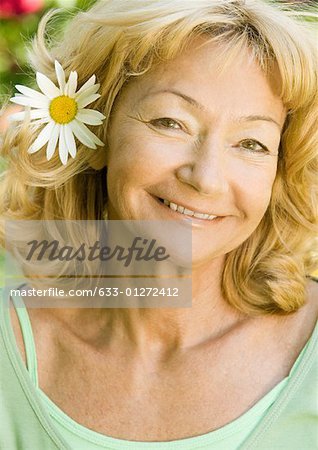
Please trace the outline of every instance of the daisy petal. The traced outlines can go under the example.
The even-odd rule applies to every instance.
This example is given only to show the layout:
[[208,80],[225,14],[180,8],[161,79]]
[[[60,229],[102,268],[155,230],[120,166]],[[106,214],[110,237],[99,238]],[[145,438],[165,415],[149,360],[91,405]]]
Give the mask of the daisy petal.
[[65,125],[61,125],[60,127],[59,144],[59,153],[60,159],[63,165],[67,165],[68,153],[65,137]]
[[55,123],[51,133],[51,136],[48,143],[46,150],[46,154],[47,160],[50,160],[55,152],[58,139],[60,132],[60,125]]
[[61,95],[61,92],[50,79],[38,71],[36,74],[36,80],[38,85],[40,89],[48,98],[52,99]]
[[54,126],[54,122],[50,121],[43,129],[38,136],[31,146],[28,151],[28,153],[34,153],[41,149],[49,140],[51,136],[51,132],[52,132]]
[[47,99],[43,94],[35,90],[22,85],[15,85],[16,89],[26,96],[29,97],[41,100],[46,101]]
[[98,90],[100,86],[100,84],[96,84],[96,85],[91,86],[84,90],[80,92],[80,91],[77,92],[75,96],[75,98],[77,101],[81,101],[85,96],[88,96],[96,93]]
[[[78,122],[81,128],[85,133],[94,143],[95,144],[100,146],[104,146],[104,143],[93,133],[82,123]],[[76,122],[76,119],[75,120]]]
[[87,124],[92,125],[101,125],[102,123],[102,119],[105,119],[105,116],[99,112],[91,109],[83,109],[77,112],[76,118],[80,121]]
[[[22,111],[24,112],[20,112],[12,114],[8,117],[9,122],[10,121],[24,121],[27,116],[26,111]],[[29,113],[30,115],[30,112]]]
[[94,142],[95,144],[99,146],[103,146],[105,145],[104,142],[103,142],[92,132],[83,124],[80,125],[83,127],[85,127],[85,130]]
[[55,70],[56,74],[60,89],[61,92],[64,92],[65,84],[65,74],[63,69],[60,63],[56,60],[55,61]]
[[35,98],[26,97],[22,95],[20,96],[16,96],[10,99],[11,102],[20,105],[25,106],[29,106],[35,108],[43,108],[48,107],[49,103],[49,100],[45,98],[44,100],[35,99]]
[[48,117],[41,119],[37,119],[32,121],[31,124],[37,124],[35,125],[47,123],[51,121],[52,120],[51,117],[48,116]]
[[77,76],[78,78],[77,72],[73,71],[71,71],[68,81],[66,84],[64,91],[65,95],[66,95],[72,98],[73,97],[74,97],[77,86]]
[[99,94],[94,94],[87,97],[86,96],[80,101],[78,101],[78,108],[81,109],[88,105],[96,100],[102,96]]
[[72,132],[70,127],[67,124],[64,129],[65,135],[65,139],[68,151],[72,157],[73,158],[75,158],[76,154],[76,146],[74,136]]
[[34,109],[36,110],[18,112],[11,115],[7,118],[11,121],[22,121],[29,118],[32,120],[32,119],[45,118],[49,118],[48,111],[47,109]]
[[70,121],[69,127],[70,125],[72,131],[76,137],[81,143],[90,148],[95,149],[96,149],[96,146],[94,142],[90,137],[85,131],[86,130],[82,128],[84,127],[87,128],[82,124],[75,119],[71,123]]
[[85,82],[83,86],[81,87],[77,93],[78,94],[82,92],[93,85],[94,85],[96,78],[95,74],[94,76],[93,74],[89,79],[89,80]]
[[34,112],[38,110],[31,110],[30,107],[27,106],[24,111],[19,112],[11,114],[8,116],[8,120],[9,122],[20,121],[25,121],[30,122],[31,118],[31,112]]

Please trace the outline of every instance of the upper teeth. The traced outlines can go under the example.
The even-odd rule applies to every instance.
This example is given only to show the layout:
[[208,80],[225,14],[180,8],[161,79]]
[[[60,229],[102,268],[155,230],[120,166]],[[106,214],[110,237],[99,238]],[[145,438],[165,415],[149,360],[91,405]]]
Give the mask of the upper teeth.
[[197,218],[211,220],[215,219],[218,216],[195,212],[184,207],[164,199],[164,204],[168,206],[173,210],[186,215],[193,216]]

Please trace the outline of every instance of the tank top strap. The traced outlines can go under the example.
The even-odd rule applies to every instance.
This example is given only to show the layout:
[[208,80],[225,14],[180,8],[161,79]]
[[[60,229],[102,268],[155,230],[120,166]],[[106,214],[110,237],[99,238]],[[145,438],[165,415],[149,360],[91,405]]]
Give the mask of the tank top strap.
[[38,388],[38,371],[37,362],[36,351],[33,333],[30,318],[26,307],[21,296],[16,293],[12,295],[11,294],[11,298],[17,314],[21,329],[25,348],[26,360],[27,364],[27,368],[33,383]]

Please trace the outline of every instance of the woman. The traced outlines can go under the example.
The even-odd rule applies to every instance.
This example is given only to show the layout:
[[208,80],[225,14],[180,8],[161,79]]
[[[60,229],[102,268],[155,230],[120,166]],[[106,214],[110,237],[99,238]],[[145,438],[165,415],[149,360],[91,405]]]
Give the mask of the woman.
[[107,144],[93,151],[79,142],[71,160],[61,143],[59,153],[49,138],[29,147],[39,133],[39,126],[8,133],[2,152],[10,162],[2,183],[2,216],[7,219],[51,219],[102,220],[107,211],[109,220],[179,220],[192,225],[192,308],[106,309],[11,309],[2,311],[1,332],[2,393],[0,447],[7,450],[27,448],[118,449],[312,449],[317,447],[317,295],[317,284],[307,276],[315,267],[314,245],[317,227],[317,188],[315,184],[317,165],[317,71],[315,43],[309,28],[276,6],[262,1],[159,0],[129,1],[104,1],[74,18],[60,44],[47,51],[44,45],[42,24],[32,60],[36,68],[56,82],[63,83],[60,67],[78,72],[79,86],[95,74],[101,85],[101,97],[95,99],[93,108],[105,114],[105,123],[93,132]]

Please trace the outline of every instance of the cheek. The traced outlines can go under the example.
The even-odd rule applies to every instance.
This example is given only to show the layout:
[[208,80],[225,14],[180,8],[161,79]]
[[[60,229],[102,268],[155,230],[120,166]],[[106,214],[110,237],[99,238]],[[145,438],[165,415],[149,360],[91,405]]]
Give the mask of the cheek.
[[236,163],[232,169],[231,173],[236,175],[232,177],[232,183],[236,183],[239,198],[237,200],[243,207],[248,215],[258,217],[263,216],[270,202],[273,184],[275,179],[277,165],[276,160],[269,160],[244,162],[244,163],[236,161]]
[[126,182],[134,182],[140,185],[154,183],[167,173],[170,167],[177,165],[180,160],[178,149],[181,145],[176,142],[164,142],[162,138],[150,135],[146,132],[137,132],[132,128],[125,136],[119,137],[115,145],[109,150],[108,169],[117,177],[122,177]]

